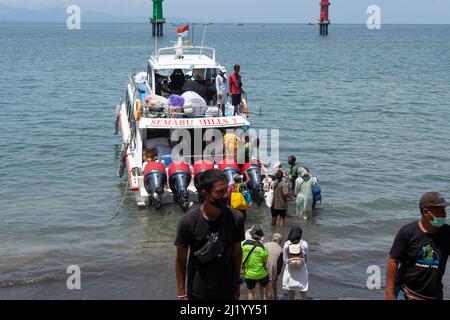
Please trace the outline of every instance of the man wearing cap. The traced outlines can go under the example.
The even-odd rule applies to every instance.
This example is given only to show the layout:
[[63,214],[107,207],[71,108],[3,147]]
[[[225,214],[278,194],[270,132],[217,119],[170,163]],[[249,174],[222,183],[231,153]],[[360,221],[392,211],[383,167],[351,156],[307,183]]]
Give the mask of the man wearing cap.
[[284,170],[282,168],[281,162],[280,161],[276,161],[273,166],[272,168],[273,170],[273,174],[275,175],[278,171],[282,170],[280,171]]
[[443,287],[442,280],[450,251],[450,226],[445,223],[446,217],[445,207],[450,205],[438,192],[427,192],[422,195],[419,205],[421,214],[421,219],[402,227],[396,235],[390,252],[387,266],[385,299],[412,300],[420,300],[443,299]]
[[266,300],[272,300],[272,288],[269,275],[267,271],[267,264],[269,253],[261,239],[265,235],[260,225],[254,225],[249,232],[252,239],[242,241],[242,266],[244,270],[244,277],[248,291],[247,296],[248,300],[254,300],[255,298],[254,290],[258,282],[264,289]]
[[220,109],[222,113],[222,116],[225,116],[225,107],[228,95],[227,84],[226,70],[224,66],[219,69],[219,74],[215,79],[217,95],[217,105]]
[[283,250],[281,246],[282,242],[282,235],[279,233],[274,233],[272,236],[272,241],[265,244],[266,249],[268,250],[269,254],[267,265],[267,268],[272,285],[273,294],[275,301],[277,298],[277,282],[278,278],[281,273],[283,264]]

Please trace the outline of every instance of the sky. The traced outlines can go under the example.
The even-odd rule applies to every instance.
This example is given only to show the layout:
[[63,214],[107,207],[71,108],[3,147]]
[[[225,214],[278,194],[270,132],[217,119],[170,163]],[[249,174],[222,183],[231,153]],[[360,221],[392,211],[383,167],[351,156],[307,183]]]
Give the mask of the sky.
[[[319,0],[205,0],[164,0],[164,16],[169,17],[177,17],[186,18],[191,21],[214,22],[261,22],[292,23],[315,22],[319,16]],[[378,5],[381,10],[382,23],[427,23],[450,24],[450,0],[331,0],[330,17],[332,23],[365,23],[369,15],[366,11],[369,5]],[[46,8],[65,7],[75,4],[80,6],[81,10],[102,12],[119,16],[149,16],[153,10],[151,0],[0,0],[0,5],[4,5],[17,8],[24,8],[33,10]]]

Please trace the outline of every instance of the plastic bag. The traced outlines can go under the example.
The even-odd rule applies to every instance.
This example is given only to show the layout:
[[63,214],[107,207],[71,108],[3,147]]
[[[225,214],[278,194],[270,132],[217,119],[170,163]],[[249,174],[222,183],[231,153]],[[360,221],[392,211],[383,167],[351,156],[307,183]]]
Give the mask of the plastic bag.
[[205,100],[198,94],[192,91],[188,91],[184,93],[183,92],[182,96],[184,99],[184,107],[188,107],[192,109],[192,113],[194,117],[202,117],[204,116],[207,109],[207,105]]
[[171,95],[169,98],[170,105],[176,107],[183,107],[185,103],[185,101],[184,97],[177,95]]
[[273,204],[273,198],[274,194],[273,189],[269,190],[265,195],[265,201],[268,208],[271,208]]
[[247,208],[251,208],[252,204],[252,201],[251,194],[247,187],[244,187],[242,191],[241,191],[244,197],[247,207]]
[[188,106],[203,108],[206,110],[207,105],[206,102],[200,95],[193,91],[187,91],[181,95],[184,99],[185,105]]
[[145,105],[146,105],[151,109],[149,110],[154,110],[160,108],[167,108],[169,105],[169,100],[164,97],[157,95],[148,95],[144,100]]
[[321,187],[317,184],[316,184],[312,186],[312,189],[313,199],[317,201],[321,201]]
[[245,210],[247,207],[247,203],[242,192],[240,192],[239,186],[236,186],[235,190],[231,192],[231,198],[230,205],[231,203],[231,208],[239,210]]

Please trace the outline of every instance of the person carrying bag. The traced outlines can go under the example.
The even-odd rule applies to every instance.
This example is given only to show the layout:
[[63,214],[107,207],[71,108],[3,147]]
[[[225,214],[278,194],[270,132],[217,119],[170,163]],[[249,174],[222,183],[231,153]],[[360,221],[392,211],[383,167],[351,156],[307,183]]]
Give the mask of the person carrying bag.
[[245,184],[243,185],[241,193],[243,194],[246,204],[247,208],[251,208],[252,204],[252,200],[250,191],[249,190]]
[[240,190],[240,186],[241,185],[237,184],[232,188],[231,197],[231,208],[239,210],[245,210],[247,207],[247,203],[243,194]]
[[251,179],[247,172],[244,172],[245,178],[244,182],[244,175],[235,174],[233,177],[233,182],[229,186],[228,190],[229,198],[229,204],[231,208],[240,211],[243,215],[245,220],[247,208],[250,208],[252,204],[251,194],[247,187],[247,186],[251,181]]
[[254,250],[256,249],[257,245],[256,243],[247,255],[243,262],[242,261],[241,270],[241,278],[243,278],[245,273],[245,266],[248,260],[248,259]]

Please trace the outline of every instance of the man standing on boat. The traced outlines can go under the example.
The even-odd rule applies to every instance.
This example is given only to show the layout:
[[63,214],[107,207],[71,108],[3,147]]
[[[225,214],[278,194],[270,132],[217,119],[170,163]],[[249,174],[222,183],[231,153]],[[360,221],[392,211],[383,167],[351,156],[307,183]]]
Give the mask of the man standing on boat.
[[241,97],[243,92],[242,88],[242,84],[240,72],[240,65],[236,64],[235,64],[233,68],[234,68],[234,72],[229,78],[229,84],[230,92],[232,99],[232,104],[234,107],[234,115],[238,115],[239,113],[239,106],[241,102]]
[[228,95],[226,72],[226,69],[222,66],[219,71],[219,75],[215,79],[217,95],[217,105],[220,109],[222,113],[222,116],[225,116],[225,107]]
[[239,299],[240,291],[240,271],[242,260],[242,252],[241,243],[244,239],[244,223],[242,213],[227,207],[228,197],[227,187],[228,187],[226,176],[220,171],[215,169],[206,171],[202,176],[200,181],[199,190],[204,200],[203,204],[198,208],[183,216],[178,225],[175,244],[177,248],[175,267],[178,293],[178,298],[182,300],[230,300]]

